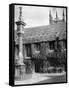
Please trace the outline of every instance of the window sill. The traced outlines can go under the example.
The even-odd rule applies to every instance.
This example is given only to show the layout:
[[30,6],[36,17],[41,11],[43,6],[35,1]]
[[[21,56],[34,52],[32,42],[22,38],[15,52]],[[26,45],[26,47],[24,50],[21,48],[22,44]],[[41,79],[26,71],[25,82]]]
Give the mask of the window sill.
[[31,57],[25,57],[25,59],[31,59]]
[[49,54],[50,53],[54,52],[54,50],[49,50]]

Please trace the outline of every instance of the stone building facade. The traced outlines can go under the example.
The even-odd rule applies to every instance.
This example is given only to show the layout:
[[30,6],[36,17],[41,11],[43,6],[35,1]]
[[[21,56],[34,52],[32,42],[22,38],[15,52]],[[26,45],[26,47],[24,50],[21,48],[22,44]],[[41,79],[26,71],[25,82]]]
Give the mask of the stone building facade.
[[[50,61],[48,61],[49,54],[54,53],[54,51],[59,50],[60,52],[64,52],[64,50],[66,55],[67,44],[66,33],[66,23],[65,18],[64,11],[63,9],[62,15],[62,19],[60,19],[59,20],[58,15],[56,11],[56,17],[54,20],[51,14],[51,10],[49,16],[49,20],[50,24],[45,26],[41,26],[29,28],[24,28],[25,24],[22,20],[21,22],[22,19],[19,19],[21,20],[16,22],[18,28],[17,29],[15,32],[15,61],[17,64],[17,61],[22,60],[21,64],[18,67],[18,63],[16,69],[20,70],[19,68],[24,65],[24,67],[22,69],[26,68],[25,69],[25,73],[41,72],[45,66],[45,68],[50,67],[51,67]],[[21,49],[21,53],[23,57],[24,58],[20,59],[18,58],[19,54],[19,52]],[[23,33],[19,31],[21,30],[25,33],[21,34]],[[21,35],[20,37],[20,41],[19,39],[19,35]],[[20,17],[22,17],[21,15]],[[56,62],[56,59],[55,60]]]

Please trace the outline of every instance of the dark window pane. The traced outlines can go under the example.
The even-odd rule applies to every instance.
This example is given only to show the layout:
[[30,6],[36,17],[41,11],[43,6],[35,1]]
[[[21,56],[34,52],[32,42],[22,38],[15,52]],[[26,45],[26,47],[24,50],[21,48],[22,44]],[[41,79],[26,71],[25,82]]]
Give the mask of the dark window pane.
[[64,40],[64,47],[66,50],[67,46],[67,42],[68,41]]
[[54,48],[54,41],[50,41],[52,42],[49,42],[50,50],[53,50]]
[[29,44],[27,45],[26,46],[26,53],[27,57],[30,57],[31,55],[31,45]]
[[36,50],[39,51],[40,49],[40,44],[38,43],[36,43]]

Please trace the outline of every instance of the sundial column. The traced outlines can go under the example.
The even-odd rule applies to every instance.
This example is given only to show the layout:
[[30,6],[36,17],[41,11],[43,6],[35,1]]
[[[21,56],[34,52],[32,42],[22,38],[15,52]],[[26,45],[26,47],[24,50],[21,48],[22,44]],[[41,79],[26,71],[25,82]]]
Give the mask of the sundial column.
[[16,23],[17,27],[17,32],[18,38],[19,50],[18,59],[17,66],[19,69],[19,73],[17,74],[20,74],[20,77],[24,71],[25,73],[25,65],[23,61],[24,60],[23,53],[23,40],[24,30],[23,30],[25,25],[26,25],[24,21],[22,19],[22,8],[20,6],[20,12],[19,19]]

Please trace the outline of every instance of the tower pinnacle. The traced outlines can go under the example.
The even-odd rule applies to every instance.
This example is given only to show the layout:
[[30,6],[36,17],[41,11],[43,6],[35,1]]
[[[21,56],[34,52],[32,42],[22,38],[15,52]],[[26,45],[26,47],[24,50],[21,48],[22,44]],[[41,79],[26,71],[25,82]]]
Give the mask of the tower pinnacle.
[[56,12],[56,17],[54,18],[54,22],[57,23],[59,19],[58,17],[57,10]]
[[49,23],[52,24],[52,20],[53,20],[51,13],[51,11],[50,9],[49,16]]
[[56,20],[58,20],[58,15],[56,10]]
[[62,19],[64,23],[65,21],[65,17],[64,10],[63,8]]

